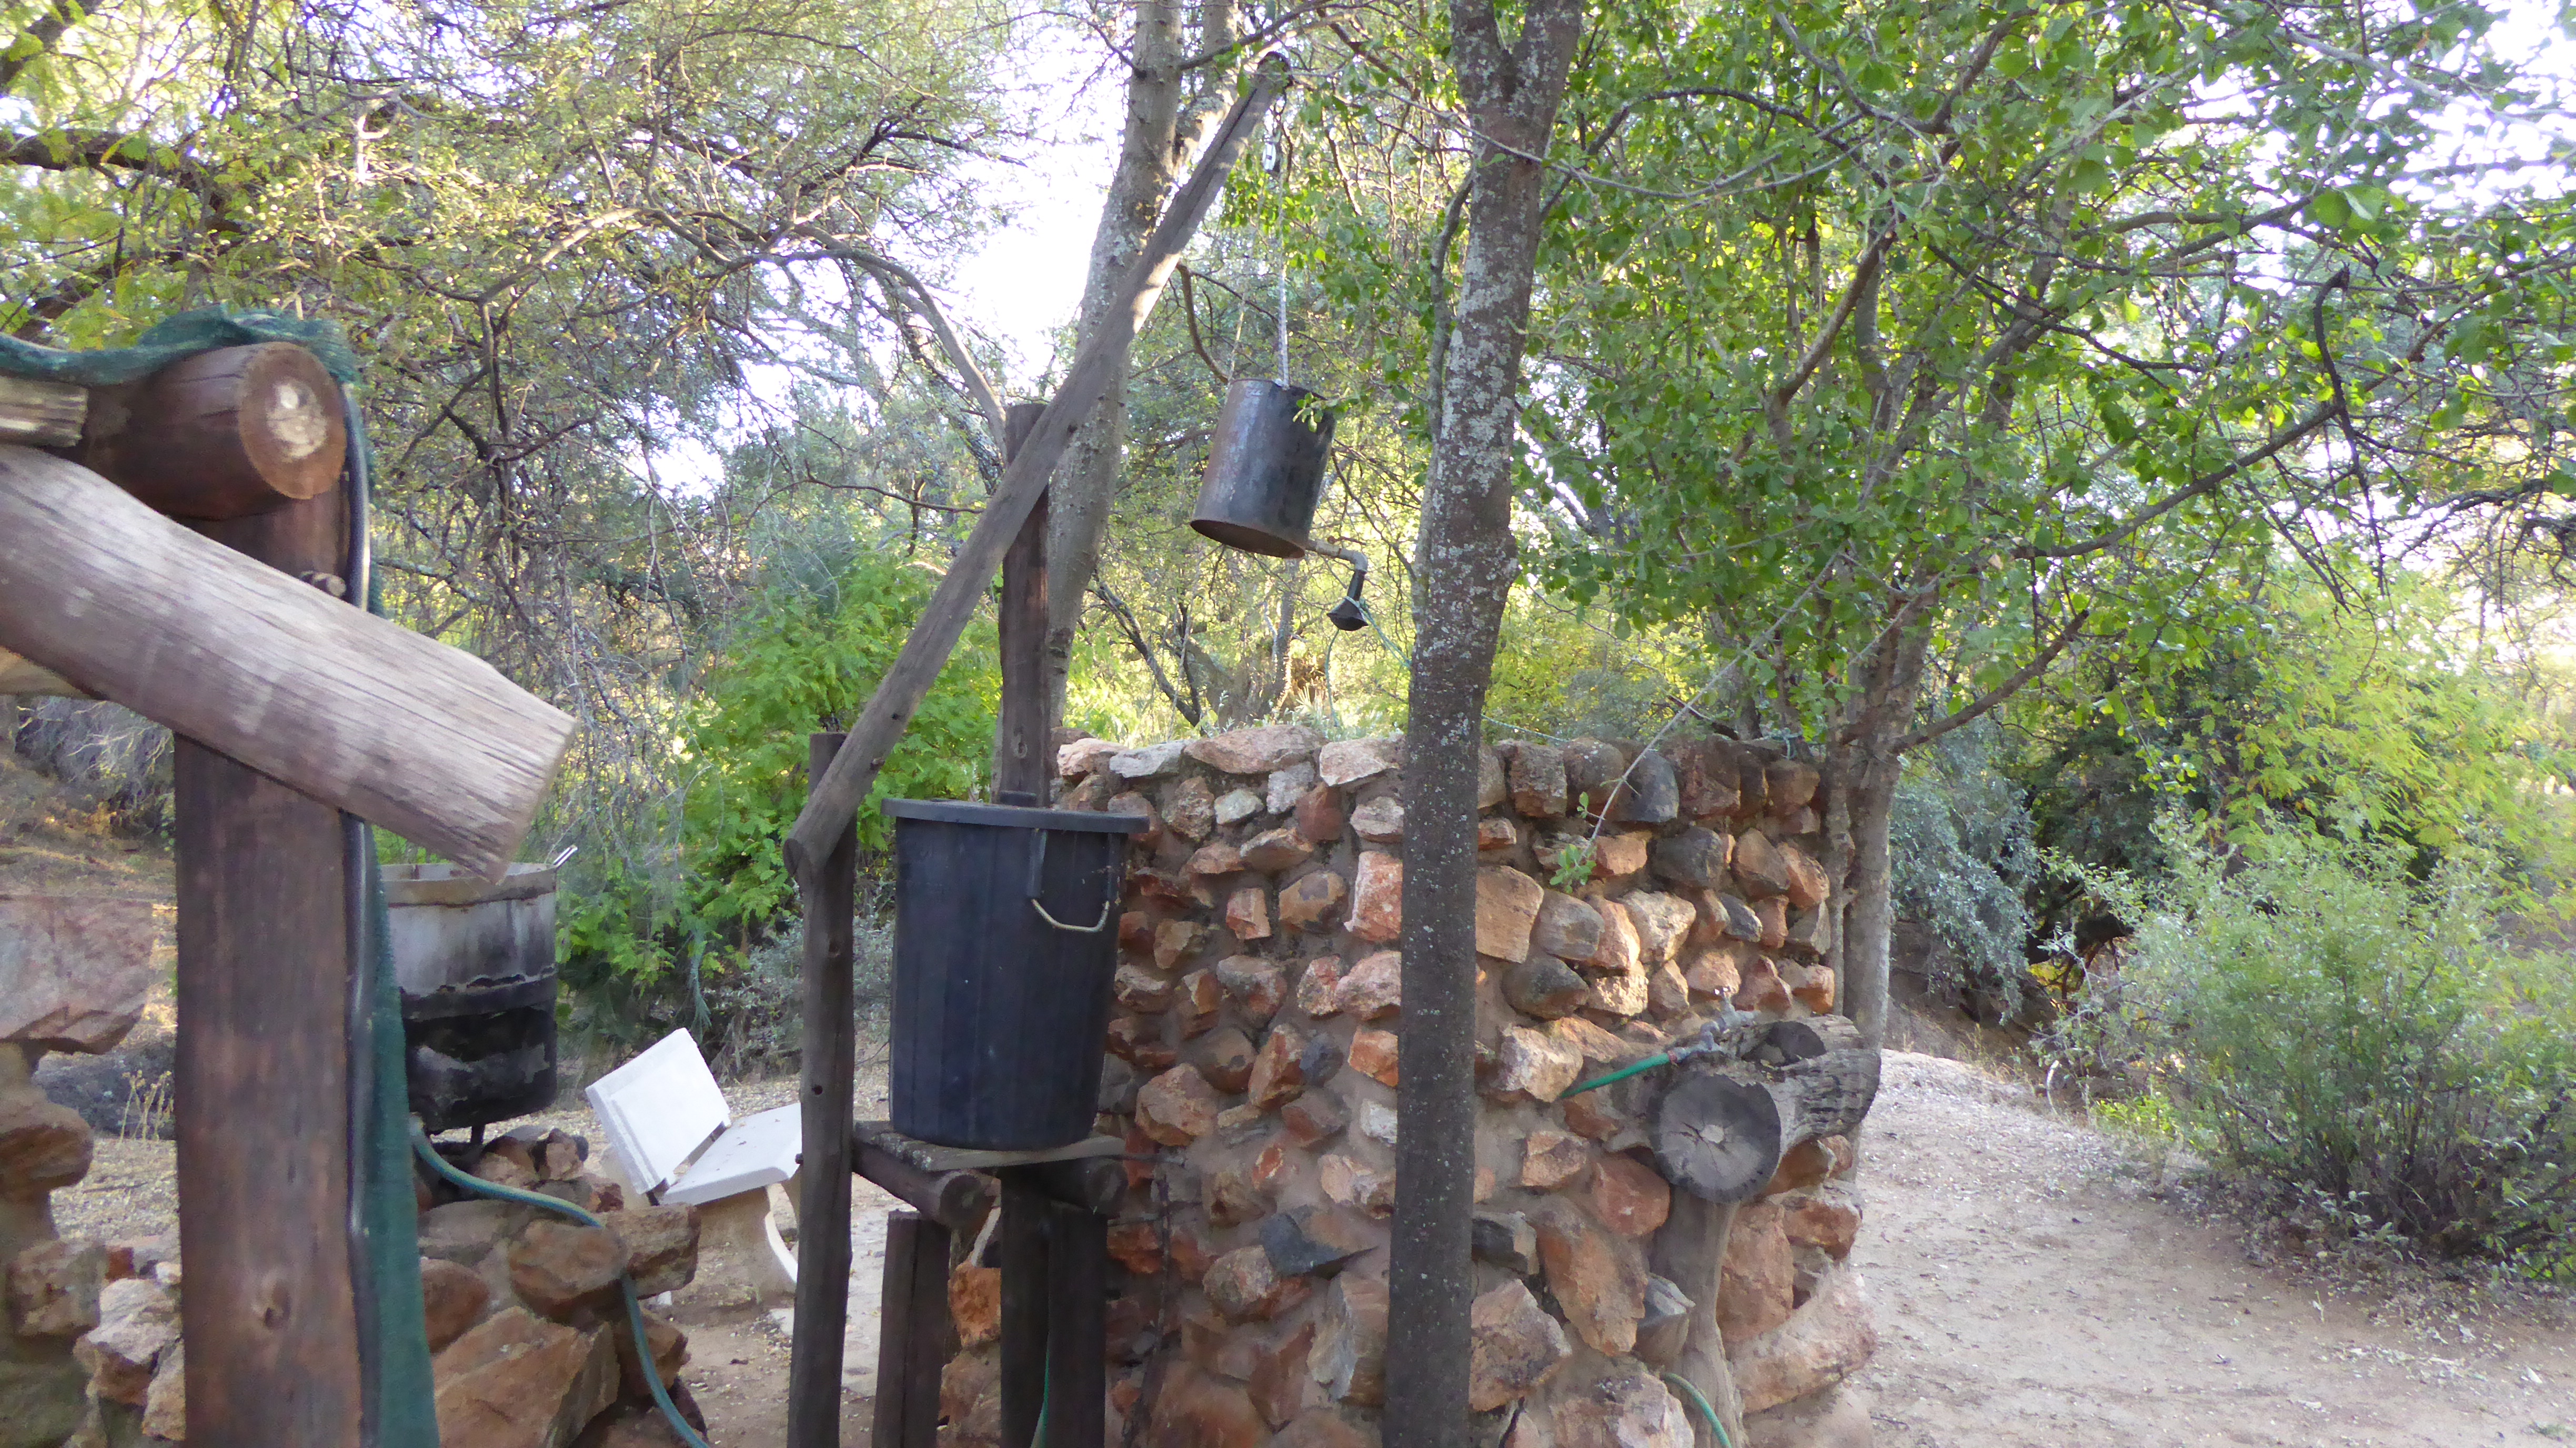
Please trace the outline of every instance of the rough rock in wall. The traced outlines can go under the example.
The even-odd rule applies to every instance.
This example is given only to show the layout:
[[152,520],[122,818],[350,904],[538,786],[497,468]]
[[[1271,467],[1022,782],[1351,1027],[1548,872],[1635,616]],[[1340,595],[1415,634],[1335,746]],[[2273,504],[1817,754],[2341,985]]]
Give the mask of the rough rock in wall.
[[[93,1148],[92,1130],[76,1111],[52,1103],[32,1079],[36,1065],[48,1050],[93,1053],[112,1049],[139,1020],[150,976],[154,922],[147,902],[53,896],[0,896],[0,1328],[0,1448],[51,1448],[100,1425],[100,1409],[92,1402],[88,1343],[102,1333],[135,1355],[114,1360],[116,1390],[138,1431],[157,1391],[162,1410],[150,1422],[168,1426],[177,1389],[161,1382],[162,1348],[176,1341],[175,1302],[155,1305],[108,1281],[108,1254],[96,1245],[60,1241],[54,1229],[48,1198],[87,1175]],[[142,1291],[163,1296],[163,1287],[148,1283]]]
[[[1664,1384],[1695,1303],[1712,1302],[1739,1372],[1761,1383],[1765,1408],[1825,1391],[1866,1357],[1866,1307],[1839,1263],[1860,1223],[1847,1142],[1801,1145],[1747,1213],[1754,1230],[1699,1282],[1671,1282],[1648,1270],[1675,1192],[1656,1166],[1644,1087],[1571,1094],[1569,1088],[1700,1034],[1728,1006],[1769,1019],[1800,1019],[1835,1009],[1815,770],[1723,739],[1666,746],[1587,740],[1485,750],[1475,926],[1479,966],[1475,1354],[1470,1395],[1494,1433],[1523,1448],[1688,1448],[1691,1408]],[[1388,1219],[1394,1204],[1404,1017],[1400,967],[1405,785],[1401,739],[1325,741],[1293,725],[1131,750],[1085,738],[1061,749],[1059,807],[1137,813],[1151,822],[1132,857],[1099,1126],[1144,1160],[1112,1232],[1112,1413],[1150,1448],[1374,1443],[1384,1375]],[[952,1363],[945,1444],[988,1444],[999,1422],[990,1344]]]

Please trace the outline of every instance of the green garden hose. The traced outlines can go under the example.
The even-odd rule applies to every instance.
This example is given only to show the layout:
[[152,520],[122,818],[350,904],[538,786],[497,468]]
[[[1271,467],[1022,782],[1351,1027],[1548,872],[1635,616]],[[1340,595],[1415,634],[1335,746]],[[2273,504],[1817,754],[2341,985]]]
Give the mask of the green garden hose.
[[1727,1053],[1724,1036],[1738,1024],[1753,1021],[1752,1015],[1733,1011],[1731,1003],[1723,1003],[1720,1021],[1704,1022],[1696,1039],[1650,1056],[1614,1072],[1571,1086],[1561,1094],[1559,1099],[1613,1084],[1666,1064],[1680,1064],[1696,1058]]
[[1676,1373],[1667,1371],[1660,1375],[1666,1383],[1679,1387],[1687,1399],[1713,1431],[1721,1448],[1733,1448],[1732,1441],[1717,1413],[1699,1389],[1686,1378]]
[[[436,1151],[416,1116],[409,1125],[415,1154],[445,1179],[474,1194],[549,1210],[574,1219],[583,1225],[596,1228],[604,1226],[599,1218],[558,1198],[499,1185],[462,1173]],[[668,1393],[658,1368],[651,1360],[650,1341],[631,1275],[621,1268],[619,1282],[639,1360],[656,1405],[687,1448],[711,1448],[679,1412]]]
[[1615,1083],[1642,1073],[1650,1069],[1672,1062],[1676,1058],[1670,1051],[1656,1054],[1612,1073],[1569,1087],[1559,1098],[1578,1094]]

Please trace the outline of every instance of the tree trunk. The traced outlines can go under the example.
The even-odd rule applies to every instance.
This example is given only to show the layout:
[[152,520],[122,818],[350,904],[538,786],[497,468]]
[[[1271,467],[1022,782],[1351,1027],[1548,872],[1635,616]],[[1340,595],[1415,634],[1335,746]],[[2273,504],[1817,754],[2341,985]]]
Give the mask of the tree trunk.
[[1452,0],[1453,57],[1464,101],[1484,139],[1473,162],[1462,282],[1417,549],[1416,572],[1445,582],[1415,595],[1417,635],[1407,735],[1408,828],[1402,969],[1406,1022],[1390,1288],[1389,1340],[1405,1348],[1389,1355],[1383,1437],[1406,1448],[1463,1448],[1470,1438],[1469,1391],[1474,1095],[1476,802],[1482,711],[1516,555],[1510,527],[1520,369],[1544,209],[1544,168],[1522,157],[1545,154],[1582,24],[1576,0],[1532,0],[1517,41],[1506,44],[1489,0]]
[[1873,1048],[1883,1043],[1887,1015],[1893,911],[1890,837],[1893,797],[1903,769],[1897,746],[1911,722],[1930,644],[1930,621],[1918,617],[1910,623],[1898,618],[1893,635],[1861,665],[1862,691],[1829,770],[1834,796],[1828,802],[1828,852],[1845,863],[1835,878],[1842,1006]]
[[1843,914],[1843,1006],[1872,1046],[1883,1043],[1886,1021],[1893,917],[1890,832],[1894,788],[1902,763],[1893,758],[1863,759],[1849,792],[1851,851],[1848,900]]
[[[1133,59],[1119,159],[1098,221],[1078,329],[1079,343],[1096,336],[1109,309],[1121,304],[1116,288],[1158,219],[1176,179],[1189,163],[1231,95],[1226,73],[1209,64],[1191,71],[1178,0],[1139,0],[1131,49]],[[1050,726],[1061,723],[1073,641],[1097,563],[1100,540],[1117,490],[1127,423],[1127,355],[1121,349],[1109,391],[1081,430],[1053,478],[1050,488],[1048,626],[1045,644],[1046,716]],[[1232,0],[1206,0],[1199,13],[1199,51],[1213,52],[1235,35]],[[1199,76],[1198,94],[1183,102],[1191,75]]]

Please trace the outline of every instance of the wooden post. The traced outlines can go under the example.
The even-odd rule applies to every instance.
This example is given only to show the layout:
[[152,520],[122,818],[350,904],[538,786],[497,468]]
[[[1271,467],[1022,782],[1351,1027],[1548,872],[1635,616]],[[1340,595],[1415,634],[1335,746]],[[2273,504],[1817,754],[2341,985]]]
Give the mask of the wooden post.
[[[853,932],[856,830],[846,827],[805,896],[805,936],[802,972],[802,1162],[800,1168],[798,1266],[790,1363],[788,1448],[838,1448],[842,1368],[850,1272],[851,1160],[856,1031],[853,1010]],[[809,738],[809,783],[822,780],[846,736],[819,732]]]
[[[341,814],[192,739],[176,740],[178,1010],[181,1018],[175,1073],[181,1244],[189,1278],[182,1298],[189,1442],[331,1448],[358,1442],[363,1401],[350,1250],[350,963]],[[343,572],[346,511],[336,492],[206,531],[218,541],[289,574]]]
[[[1003,558],[998,647],[1002,687],[994,760],[994,799],[1001,804],[1043,807],[1048,801],[1048,780],[1052,773],[1051,725],[1045,705],[1043,651],[1047,625],[1047,572],[1048,496],[1041,492]],[[1006,461],[1017,454],[1045,411],[1044,403],[1011,404],[1006,413],[1003,448]]]
[[940,1414],[940,1391],[943,1368],[958,1346],[947,1295],[952,1234],[939,1224],[911,1211],[890,1212],[880,1311],[879,1367],[870,1448],[935,1448]]
[[[1739,1206],[1709,1201],[1686,1187],[1673,1191],[1669,1219],[1654,1235],[1650,1245],[1650,1262],[1655,1273],[1680,1286],[1693,1302],[1684,1331],[1684,1345],[1672,1368],[1706,1396],[1725,1426],[1728,1443],[1745,1442],[1742,1401],[1731,1372],[1715,1312],[1725,1248]],[[1690,1415],[1696,1448],[1720,1448],[1719,1440],[1696,1414]]]
[[1050,1290],[1048,1224],[1053,1204],[1025,1167],[1001,1169],[1000,1276],[1000,1405],[1003,1448],[1029,1448],[1038,1430],[1047,1389]]
[[1103,1448],[1106,1387],[1107,1299],[1107,1218],[1082,1207],[1056,1203],[1049,1208],[1047,1255],[1048,1334],[1046,1360],[1044,1441],[1048,1448]]

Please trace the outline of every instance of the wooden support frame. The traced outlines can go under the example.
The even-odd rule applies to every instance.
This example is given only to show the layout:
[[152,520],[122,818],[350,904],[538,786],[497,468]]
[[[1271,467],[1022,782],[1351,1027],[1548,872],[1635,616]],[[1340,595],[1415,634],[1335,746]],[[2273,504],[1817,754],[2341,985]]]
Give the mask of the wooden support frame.
[[[851,1255],[851,1165],[856,1043],[853,991],[856,832],[854,823],[836,842],[805,897],[801,1085],[803,1158],[799,1173],[797,1275],[789,1381],[787,1444],[792,1448],[838,1448],[841,1386]],[[846,735],[820,731],[809,738],[809,781],[821,781]]]
[[[317,1448],[359,1441],[363,1398],[351,1236],[351,960],[342,813],[184,735],[176,743],[179,1034],[175,1069],[181,1241],[189,1279],[182,1301],[189,1441]],[[207,530],[215,540],[287,573],[343,571],[347,526],[344,499],[334,494]],[[257,1122],[263,1149],[245,1154],[236,1139],[241,1122]]]
[[872,1448],[935,1448],[940,1414],[940,1376],[959,1346],[947,1299],[954,1238],[948,1228],[917,1212],[899,1211],[889,1214],[881,1303],[877,1391],[870,1441]]
[[851,732],[851,743],[810,796],[785,845],[787,862],[802,886],[867,797],[887,757],[941,670],[1015,537],[1078,429],[1106,393],[1114,361],[1147,317],[1249,137],[1291,80],[1285,58],[1272,54],[1257,66],[1252,86],[1222,121],[1202,158],[1129,268],[1103,327],[1077,355],[1055,397],[1046,405],[1025,446],[1007,465],[1000,485]]
[[[808,991],[815,968],[812,920],[833,905],[833,863],[886,759],[940,671],[1008,551],[1019,542],[1075,432],[1105,394],[1125,344],[1147,317],[1249,137],[1291,80],[1284,55],[1262,58],[1251,85],[1218,127],[1211,144],[1122,279],[1123,305],[1077,355],[1058,394],[1023,429],[1004,419],[1006,448],[1020,432],[1026,444],[1010,454],[1002,480],[912,632],[827,769],[818,770],[783,850],[809,919]],[[800,1272],[797,1310],[799,1362],[831,1357],[836,1370],[827,1382],[818,1369],[791,1371],[790,1448],[827,1448],[837,1442],[839,1332],[809,1348],[807,1323],[824,1321],[821,1294],[846,1294],[846,1262],[828,1283]],[[1044,1394],[1045,1360],[1036,1357],[1037,1399],[1028,1390],[1031,1304],[1013,1305],[1013,1280],[1022,1278],[1021,1295],[1048,1291],[1043,1271],[1031,1279],[1025,1269],[1036,1265],[1025,1242],[1019,1249],[1021,1272],[1004,1265],[1005,1440],[1024,1445],[1036,1425],[1035,1404]],[[1002,738],[1010,740],[1008,789],[1042,803],[1053,760],[1042,698],[1009,713]],[[1005,1259],[1015,1216],[1031,1219],[1047,1199],[1036,1178],[1015,1169],[1004,1177]],[[1043,526],[1010,594],[1031,618],[1042,604]],[[806,1101],[814,1109],[815,1042],[809,1040]],[[822,1227],[808,1218],[800,1227],[800,1243]],[[1043,1251],[1043,1221],[1036,1220],[1037,1249]],[[1029,638],[1043,640],[1042,620]]]
[[[179,1033],[176,1078],[188,1438],[202,1443],[331,1448],[370,1441],[381,1424],[378,1330],[357,1167],[361,1120],[375,1103],[364,906],[355,888],[364,814],[491,876],[509,863],[572,735],[573,722],[474,658],[364,612],[364,514],[347,473],[347,402],[318,358],[289,343],[198,352],[134,383],[97,389],[0,377],[0,683],[109,698],[172,728],[176,742]],[[260,1135],[259,1152],[239,1149],[245,1121]]]

